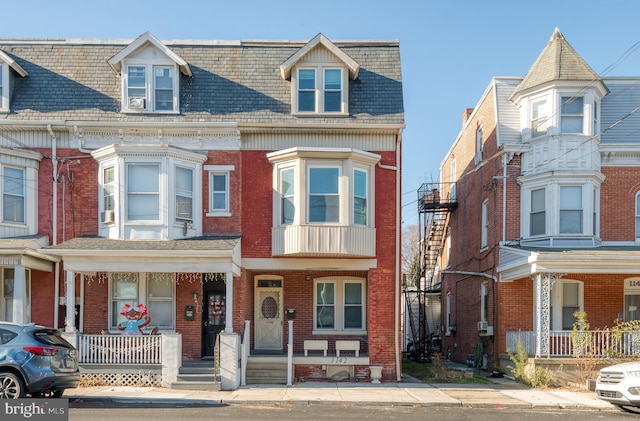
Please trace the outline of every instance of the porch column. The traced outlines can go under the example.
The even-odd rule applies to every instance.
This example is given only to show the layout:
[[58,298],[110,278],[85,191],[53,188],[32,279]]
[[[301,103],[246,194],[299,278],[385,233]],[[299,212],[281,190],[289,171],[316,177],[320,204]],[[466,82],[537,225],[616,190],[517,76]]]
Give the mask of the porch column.
[[76,331],[75,326],[75,273],[72,271],[66,271],[65,298],[66,307],[65,326],[65,332],[71,333]]
[[12,317],[12,321],[15,323],[21,323],[21,324],[30,322],[30,316],[28,313],[28,289],[24,266],[16,265],[14,269],[13,290]]
[[537,273],[531,276],[534,281],[535,299],[535,318],[536,350],[535,354],[536,358],[544,356],[550,357],[550,352],[549,345],[550,341],[551,305],[551,291],[556,280],[564,275],[556,273]]
[[234,306],[233,299],[233,273],[229,271],[225,275],[226,297],[226,302],[225,331],[227,333],[233,333],[233,310]]

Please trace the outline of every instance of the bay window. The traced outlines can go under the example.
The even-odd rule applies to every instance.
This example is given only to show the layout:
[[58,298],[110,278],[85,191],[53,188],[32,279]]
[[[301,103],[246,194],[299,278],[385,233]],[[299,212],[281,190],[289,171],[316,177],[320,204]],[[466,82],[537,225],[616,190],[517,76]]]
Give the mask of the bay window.
[[176,197],[176,222],[191,222],[193,219],[193,172],[191,169],[180,167],[176,167],[175,191]]
[[584,101],[584,97],[571,97],[563,96],[561,99],[561,116],[560,129],[561,133],[583,133],[583,119],[584,113],[583,109]]
[[582,207],[582,186],[561,186],[560,191],[560,217],[559,232],[564,234],[567,233],[583,233],[583,223],[582,218],[583,214]]
[[547,124],[548,115],[547,104],[546,100],[539,100],[531,103],[531,118],[530,122],[531,130],[531,137],[534,138],[540,136],[546,135],[547,131]]
[[25,223],[25,170],[21,168],[17,168],[5,166],[3,168],[3,189],[2,193],[3,207],[3,222]]
[[340,172],[339,168],[312,168],[309,169],[309,195],[308,199],[309,207],[309,213],[308,218],[309,222],[339,222],[339,217],[340,200],[339,193],[339,182]]
[[295,207],[294,201],[295,197],[295,189],[294,168],[286,168],[281,171],[280,181],[281,191],[281,219],[280,223],[284,225],[294,223]]
[[354,172],[353,184],[354,198],[354,223],[357,225],[367,225],[367,202],[368,192],[367,171],[356,169]]
[[530,236],[543,235],[546,233],[546,210],[545,212],[546,205],[545,188],[531,190],[531,201],[530,224]]

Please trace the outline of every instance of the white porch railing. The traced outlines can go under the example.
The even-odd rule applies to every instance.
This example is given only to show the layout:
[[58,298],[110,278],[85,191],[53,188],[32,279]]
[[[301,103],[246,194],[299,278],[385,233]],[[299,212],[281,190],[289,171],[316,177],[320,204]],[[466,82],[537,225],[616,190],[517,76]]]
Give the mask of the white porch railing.
[[162,335],[142,335],[138,336],[116,335],[92,335],[82,334],[78,336],[78,343],[79,363],[92,364],[162,364]]
[[[545,357],[563,357],[586,356],[598,357],[617,356],[640,356],[640,331],[623,332],[617,335],[608,329],[600,331],[579,331],[573,339],[571,331],[550,331],[549,340],[548,355],[541,355]],[[516,345],[519,340],[524,346],[530,357],[534,357],[536,353],[536,333],[532,331],[508,331],[506,335],[506,348],[508,352],[516,353]]]

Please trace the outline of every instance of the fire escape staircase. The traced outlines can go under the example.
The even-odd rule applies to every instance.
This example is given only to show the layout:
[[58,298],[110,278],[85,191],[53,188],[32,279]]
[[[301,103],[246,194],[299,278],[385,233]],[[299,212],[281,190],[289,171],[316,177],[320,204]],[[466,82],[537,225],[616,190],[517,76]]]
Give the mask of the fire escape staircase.
[[427,317],[427,295],[439,291],[440,283],[435,281],[436,269],[440,253],[444,244],[450,213],[457,207],[455,183],[425,183],[418,190],[418,211],[420,215],[420,246],[419,258],[420,266],[415,290],[411,291],[406,290],[407,310],[411,330],[412,338],[410,342],[409,357],[417,361],[430,361],[430,354],[435,346],[434,335],[438,337],[438,332],[430,332]]

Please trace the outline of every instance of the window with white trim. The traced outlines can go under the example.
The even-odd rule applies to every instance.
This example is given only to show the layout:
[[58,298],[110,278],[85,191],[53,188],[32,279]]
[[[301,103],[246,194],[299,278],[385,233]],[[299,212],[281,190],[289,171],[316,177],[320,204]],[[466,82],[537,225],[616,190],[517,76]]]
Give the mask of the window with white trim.
[[480,245],[482,249],[488,247],[488,234],[489,228],[488,205],[488,199],[485,199],[482,204],[481,213],[481,243]]
[[8,111],[9,107],[8,105],[9,101],[7,84],[8,78],[8,67],[6,64],[0,63],[0,111]]
[[366,287],[364,279],[337,277],[339,278],[324,278],[314,279],[314,301],[315,305],[314,320],[314,331],[350,331],[361,332],[366,330]]
[[347,93],[345,88],[347,85],[347,73],[343,68],[330,67],[326,67],[319,65],[314,67],[302,67],[297,69],[293,74],[294,84],[296,91],[294,98],[293,109],[295,113],[324,113],[341,114],[347,112]]
[[127,165],[127,221],[158,221],[160,217],[160,168],[159,164],[151,164],[133,163]]
[[447,292],[446,296],[445,323],[445,329],[446,327],[445,333],[446,335],[450,335],[452,330],[451,315],[452,311],[451,304],[451,292]]
[[531,201],[530,224],[530,236],[543,235],[546,233],[546,191],[544,187],[539,189],[531,190]]
[[537,100],[531,103],[531,114],[530,123],[531,137],[534,138],[545,135],[547,134],[548,118],[548,110],[546,98],[541,100]]
[[230,199],[230,176],[235,167],[232,165],[205,165],[205,170],[209,172],[209,209],[206,216],[231,216]]
[[574,322],[576,321],[574,314],[577,311],[583,311],[584,299],[584,287],[582,282],[578,281],[559,279],[554,284],[551,293],[551,304],[550,308],[551,322],[551,330],[572,330]]
[[560,186],[560,213],[559,232],[562,234],[567,234],[582,233],[583,231],[582,186]]
[[635,212],[636,216],[635,221],[636,221],[635,232],[636,241],[640,241],[640,192],[636,194],[636,201]]
[[[13,313],[14,303],[17,301],[15,295],[15,268],[4,268],[0,273],[2,277],[2,282],[0,285],[0,295],[3,299],[0,303],[0,314],[2,317],[0,320],[8,322],[14,322]],[[24,313],[28,323],[31,312],[30,308],[31,304],[30,299],[30,270],[26,269],[24,271],[25,283],[25,289],[24,293],[27,306],[27,311]]]
[[368,215],[367,216],[368,188],[368,172],[361,169],[355,169],[354,172],[353,182],[354,202],[354,224],[359,225],[367,225],[367,221]]
[[281,213],[280,224],[285,225],[291,224],[294,222],[295,212],[295,170],[292,166],[288,168],[285,168],[280,171],[280,188],[281,194],[280,205]]
[[339,184],[340,172],[340,167],[310,167],[308,173],[309,184],[308,189],[309,193],[308,198],[308,222],[313,223],[339,222],[340,200]]
[[126,64],[126,70],[123,74],[124,92],[124,98],[123,109],[128,112],[142,112],[173,113],[178,111],[178,94],[179,88],[176,65],[157,65],[146,63]]
[[2,201],[2,222],[18,223],[22,224],[25,223],[25,187],[26,183],[25,176],[25,170],[22,168],[17,168],[9,166],[3,166]]
[[[143,303],[146,307],[153,326],[165,330],[173,330],[175,326],[174,318],[175,310],[175,273],[164,273],[110,272],[109,276],[110,292],[110,330],[117,330],[119,323],[126,321],[126,317],[120,314],[124,305],[136,306]],[[150,329],[149,325],[144,329]]]
[[108,166],[103,169],[103,202],[102,207],[103,211],[101,221],[106,224],[114,223],[115,197],[115,170],[113,166]]
[[476,131],[476,139],[475,150],[474,163],[478,164],[483,161],[482,160],[483,146],[483,127],[479,126]]
[[566,96],[561,97],[561,111],[560,132],[566,134],[581,134],[584,130],[583,126],[584,108],[584,97]]
[[175,201],[176,205],[176,222],[193,222],[193,169],[176,166],[175,183],[175,193],[176,197]]
[[480,290],[480,296],[481,312],[480,317],[481,315],[480,321],[488,321],[488,303],[489,291],[487,282],[482,282]]

